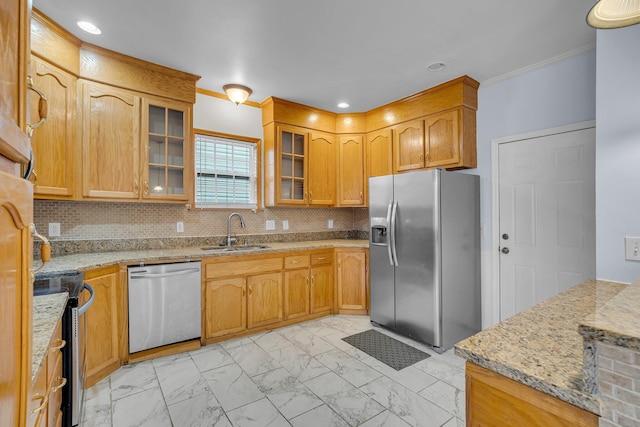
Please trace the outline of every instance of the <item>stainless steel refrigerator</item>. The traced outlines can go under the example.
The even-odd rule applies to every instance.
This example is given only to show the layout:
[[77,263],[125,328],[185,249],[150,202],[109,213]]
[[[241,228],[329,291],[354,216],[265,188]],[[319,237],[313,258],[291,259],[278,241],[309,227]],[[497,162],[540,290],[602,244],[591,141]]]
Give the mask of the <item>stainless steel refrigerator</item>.
[[481,330],[480,280],[479,176],[435,169],[369,178],[370,266],[370,316],[372,322],[431,346],[437,351],[443,351]]

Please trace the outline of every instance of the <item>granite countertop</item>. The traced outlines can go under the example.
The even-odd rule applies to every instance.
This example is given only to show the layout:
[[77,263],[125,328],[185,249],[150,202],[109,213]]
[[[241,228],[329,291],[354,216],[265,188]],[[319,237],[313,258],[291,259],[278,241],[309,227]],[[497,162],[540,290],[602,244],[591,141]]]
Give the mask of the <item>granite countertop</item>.
[[61,318],[67,302],[68,296],[68,292],[62,292],[53,294],[37,296],[33,297],[33,331],[32,354],[32,382],[35,381],[39,371],[46,359],[46,354],[56,327],[58,322]]
[[640,284],[634,284],[624,289],[613,298],[601,307],[591,316],[582,321],[579,331],[583,336],[593,340],[597,340],[616,345],[636,350],[640,350],[640,303]]
[[[217,251],[204,251],[199,247],[190,247],[167,249],[142,250],[86,253],[53,257],[44,267],[40,274],[88,270],[123,263],[134,263],[165,260],[182,260],[186,259],[195,260],[211,257],[242,255],[284,252],[295,250],[304,250],[339,247],[368,248],[368,240],[332,239],[334,240],[320,240],[296,242],[274,242],[264,243],[267,247],[263,249],[236,251],[232,252]],[[39,261],[34,261],[34,267],[39,266]],[[259,242],[252,242],[251,245],[259,245]]]
[[628,285],[604,281],[588,280],[562,293],[456,344],[455,349],[456,354],[478,365],[598,415],[601,407],[597,398],[585,390],[584,371],[584,352],[583,339],[579,331],[579,326],[584,319],[601,311],[605,305],[628,287]]

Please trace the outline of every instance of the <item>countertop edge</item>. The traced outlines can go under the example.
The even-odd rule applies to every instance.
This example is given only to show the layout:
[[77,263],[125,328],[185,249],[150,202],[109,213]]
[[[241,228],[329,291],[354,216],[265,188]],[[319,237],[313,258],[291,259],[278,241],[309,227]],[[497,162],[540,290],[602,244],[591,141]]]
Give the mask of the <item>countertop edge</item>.
[[38,375],[46,359],[46,354],[57,325],[63,314],[68,300],[68,293],[66,292],[52,294],[33,297],[33,314],[32,357],[32,372],[31,381],[34,382]]

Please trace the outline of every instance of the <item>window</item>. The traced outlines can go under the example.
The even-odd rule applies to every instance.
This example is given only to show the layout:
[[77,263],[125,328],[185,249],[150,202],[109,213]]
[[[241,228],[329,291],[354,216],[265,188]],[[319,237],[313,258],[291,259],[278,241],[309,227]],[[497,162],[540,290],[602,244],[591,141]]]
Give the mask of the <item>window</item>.
[[195,186],[195,208],[247,208],[254,209],[258,207],[258,170],[259,140],[195,130],[195,169],[196,173]]

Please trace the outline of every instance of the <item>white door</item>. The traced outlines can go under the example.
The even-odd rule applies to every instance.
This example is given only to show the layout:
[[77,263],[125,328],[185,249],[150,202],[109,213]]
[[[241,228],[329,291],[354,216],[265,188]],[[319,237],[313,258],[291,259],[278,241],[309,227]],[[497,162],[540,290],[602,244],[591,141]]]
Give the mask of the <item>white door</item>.
[[595,128],[588,128],[574,131],[552,134],[503,143],[498,145],[499,207],[500,320],[503,320],[589,278],[595,278]]

